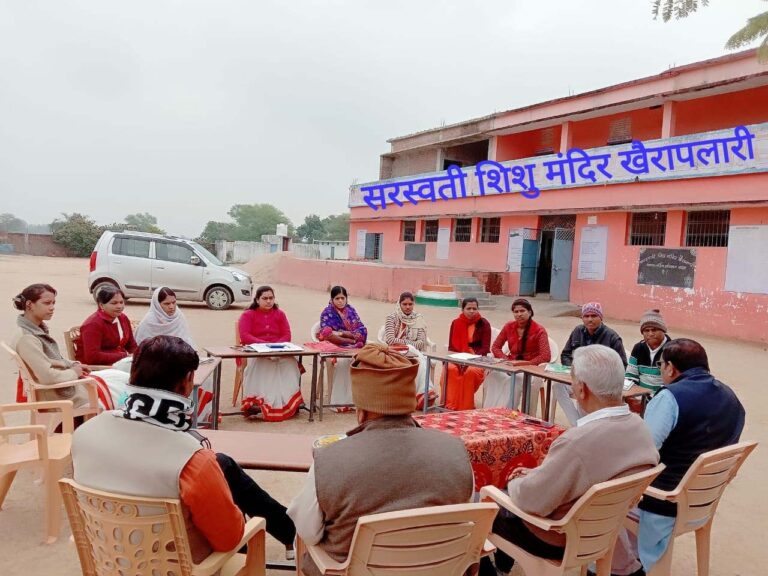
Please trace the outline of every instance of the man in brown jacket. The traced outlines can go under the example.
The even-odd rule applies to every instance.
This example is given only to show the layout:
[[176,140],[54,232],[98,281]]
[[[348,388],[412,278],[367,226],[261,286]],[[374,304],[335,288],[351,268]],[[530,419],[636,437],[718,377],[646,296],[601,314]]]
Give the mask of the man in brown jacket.
[[[473,478],[467,450],[458,438],[436,431],[421,429],[410,416],[416,407],[415,380],[419,362],[390,351],[386,345],[369,344],[360,350],[351,366],[351,381],[353,400],[356,406],[359,426],[348,433],[346,438],[316,451],[314,463],[302,492],[289,505],[288,514],[294,521],[299,535],[308,544],[319,544],[334,559],[342,561],[346,558],[358,518],[366,515],[421,507],[465,503],[470,500],[473,489]],[[315,576],[320,573],[306,554],[302,571],[308,576]]]
[[[651,436],[642,419],[630,411],[622,399],[624,366],[619,354],[614,350],[602,345],[588,345],[574,350],[572,369],[573,395],[585,416],[553,442],[543,463],[536,469],[515,469],[510,476],[508,491],[512,500],[525,512],[554,519],[562,518],[577,499],[595,484],[641,471],[659,464],[659,455]],[[502,512],[494,520],[493,531],[535,555],[555,560],[563,559],[565,536],[539,530],[511,514]],[[515,561],[499,550],[495,556],[495,568],[487,557],[481,563],[480,576],[492,576],[509,573]],[[620,567],[621,574],[644,575],[639,563],[632,557],[626,567]]]

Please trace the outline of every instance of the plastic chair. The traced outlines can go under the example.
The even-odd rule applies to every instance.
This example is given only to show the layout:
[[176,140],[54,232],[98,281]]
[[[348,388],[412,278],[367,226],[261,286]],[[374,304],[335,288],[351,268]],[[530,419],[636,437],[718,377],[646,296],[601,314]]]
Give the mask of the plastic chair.
[[531,554],[514,544],[492,533],[489,538],[494,545],[515,559],[525,574],[532,576],[561,576],[571,569],[581,568],[581,576],[586,574],[588,563],[597,562],[597,576],[609,576],[615,542],[627,512],[638,502],[643,492],[663,469],[663,464],[648,470],[594,485],[576,501],[563,518],[554,520],[526,513],[515,504],[506,493],[493,486],[484,486],[480,492],[481,501],[492,500],[539,529],[565,535],[566,543],[562,561],[544,559]]
[[[44,524],[46,543],[50,544],[56,541],[60,532],[61,518],[61,501],[57,483],[71,464],[71,442],[73,430],[73,410],[71,401],[60,400],[56,401],[0,405],[0,508],[18,471],[30,468],[41,472],[45,491],[45,501]],[[27,411],[34,413],[42,410],[51,411],[55,410],[61,413],[62,433],[50,435],[45,425],[6,426],[3,415],[7,413]],[[29,435],[31,439],[23,443],[11,444],[7,438],[14,435]]]
[[[265,519],[252,517],[246,524],[243,539],[229,552],[214,552],[197,565],[193,563],[180,500],[144,498],[93,490],[66,479],[59,482],[84,576],[99,576],[109,574],[159,574],[171,576],[209,576],[221,572],[221,576],[263,576],[265,572]],[[247,555],[237,554],[238,549],[247,544]]]
[[[653,487],[646,488],[645,494],[658,499],[677,503],[677,515],[672,537],[664,554],[648,574],[650,576],[670,576],[675,537],[693,531],[696,538],[697,572],[698,576],[709,576],[709,569],[711,528],[717,508],[725,488],[736,475],[740,467],[749,455],[757,447],[758,442],[743,442],[734,445],[710,451],[700,455],[691,466],[676,488],[671,491],[663,491]],[[636,534],[639,526],[636,518],[629,517],[625,521],[626,527]]]
[[[319,546],[305,546],[322,575],[361,576],[375,574],[434,576],[461,576],[471,566],[478,563],[482,555],[494,549],[484,544],[499,508],[493,503],[479,503],[429,507],[365,516],[358,519],[347,558],[342,562],[337,562]],[[297,574],[302,575],[300,563],[305,545],[299,538],[297,554]]]
[[[238,397],[240,395],[244,376],[244,372],[247,364],[247,358],[236,358],[236,366],[233,389],[232,406],[236,406]],[[239,321],[235,321],[235,346],[240,346],[242,342],[241,341],[239,331]]]
[[[97,414],[99,410],[97,383],[94,379],[87,377],[55,384],[47,385],[39,384],[34,378],[31,372],[17,353],[4,342],[0,342],[0,346],[12,357],[18,368],[19,374],[22,379],[29,402],[38,402],[38,392],[42,390],[51,390],[67,388],[80,385],[88,387],[89,405],[73,409],[73,414],[76,418],[80,416],[89,417]],[[43,414],[35,414],[32,419],[32,424],[42,423],[47,420],[47,428],[52,433],[62,421],[57,411]]]
[[[67,354],[70,360],[77,361],[77,343],[80,339],[80,326],[74,326],[63,333],[65,345],[67,350]],[[108,365],[89,365],[89,369],[96,370],[112,368]]]

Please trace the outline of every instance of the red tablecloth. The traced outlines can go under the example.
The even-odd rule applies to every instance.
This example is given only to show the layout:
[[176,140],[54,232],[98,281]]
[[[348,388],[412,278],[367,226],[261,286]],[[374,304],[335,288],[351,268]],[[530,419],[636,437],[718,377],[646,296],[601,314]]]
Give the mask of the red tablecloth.
[[541,464],[548,451],[551,444],[565,430],[557,425],[549,428],[533,423],[524,421],[528,416],[517,411],[503,408],[435,413],[414,417],[423,428],[431,428],[460,437],[464,442],[469,454],[474,475],[476,492],[484,485],[493,485],[503,489],[506,488],[506,480],[510,472],[517,467],[533,468]]

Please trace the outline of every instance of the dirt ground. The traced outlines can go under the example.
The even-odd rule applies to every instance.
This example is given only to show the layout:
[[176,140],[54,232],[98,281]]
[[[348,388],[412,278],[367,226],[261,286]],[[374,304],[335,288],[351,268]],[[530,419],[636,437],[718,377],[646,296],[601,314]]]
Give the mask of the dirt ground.
[[[713,528],[711,576],[743,576],[764,574],[767,556],[764,541],[768,504],[763,497],[768,476],[768,453],[762,445],[751,457],[724,496]],[[53,545],[42,544],[42,488],[33,483],[31,474],[19,473],[0,512],[0,575],[80,575],[79,562],[66,520],[60,539]],[[0,325],[0,340],[9,340],[15,328],[15,313],[10,299],[27,285],[36,282],[49,282],[58,290],[57,309],[49,327],[63,349],[63,331],[80,323],[96,308],[87,290],[88,260],[16,256],[0,256],[0,300],[6,307]],[[715,335],[689,333],[670,326],[672,337],[688,336],[699,340],[708,352],[713,374],[734,388],[747,410],[747,423],[742,439],[764,441],[768,439],[768,397],[763,392],[759,370],[768,364],[767,347],[756,344],[720,339]],[[291,321],[294,342],[303,343],[309,339],[309,330],[328,301],[327,294],[294,287],[275,285],[277,299]],[[327,412],[323,422],[307,423],[307,413],[302,411],[295,419],[281,423],[244,421],[240,416],[224,416],[222,429],[252,430],[319,435],[344,431],[354,426],[354,414],[339,415]],[[182,304],[183,309],[199,346],[227,345],[233,342],[233,326],[245,307],[240,306],[221,312],[210,311],[201,304]],[[563,311],[565,306],[542,300],[533,300],[536,317],[561,346],[579,319],[572,316],[551,316]],[[257,472],[252,475],[264,488],[285,504],[299,491],[304,479],[304,474]],[[356,307],[373,338],[394,304],[360,299],[351,294],[350,301]],[[420,311],[426,316],[430,337],[442,348],[446,344],[449,323],[457,315],[455,310],[421,306]],[[689,535],[676,541],[673,574],[695,575],[695,540]],[[15,397],[16,370],[7,354],[0,356],[0,403],[11,403]],[[621,334],[628,349],[640,339],[638,325],[608,319],[607,323]],[[226,362],[223,369],[222,408],[230,411],[234,363]],[[253,273],[256,282],[267,282],[273,261],[268,258],[245,266]],[[500,299],[499,308],[485,314],[494,326],[501,327],[510,316],[508,299]],[[131,319],[140,320],[148,309],[148,300],[131,300],[125,311]],[[268,537],[268,558],[281,559],[282,547]],[[309,377],[308,373],[301,384],[308,399]]]

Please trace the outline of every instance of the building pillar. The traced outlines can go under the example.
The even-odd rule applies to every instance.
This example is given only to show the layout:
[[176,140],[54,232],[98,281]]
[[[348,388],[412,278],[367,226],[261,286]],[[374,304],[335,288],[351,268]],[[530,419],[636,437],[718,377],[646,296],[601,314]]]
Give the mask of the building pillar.
[[572,144],[572,122],[566,121],[561,124],[561,131],[560,146],[558,151],[564,153],[571,148]]
[[487,159],[491,161],[496,161],[497,149],[497,144],[498,136],[493,136],[489,138]]
[[676,103],[673,101],[666,101],[663,105],[662,138],[669,138],[675,135],[676,131],[675,129],[676,113]]

